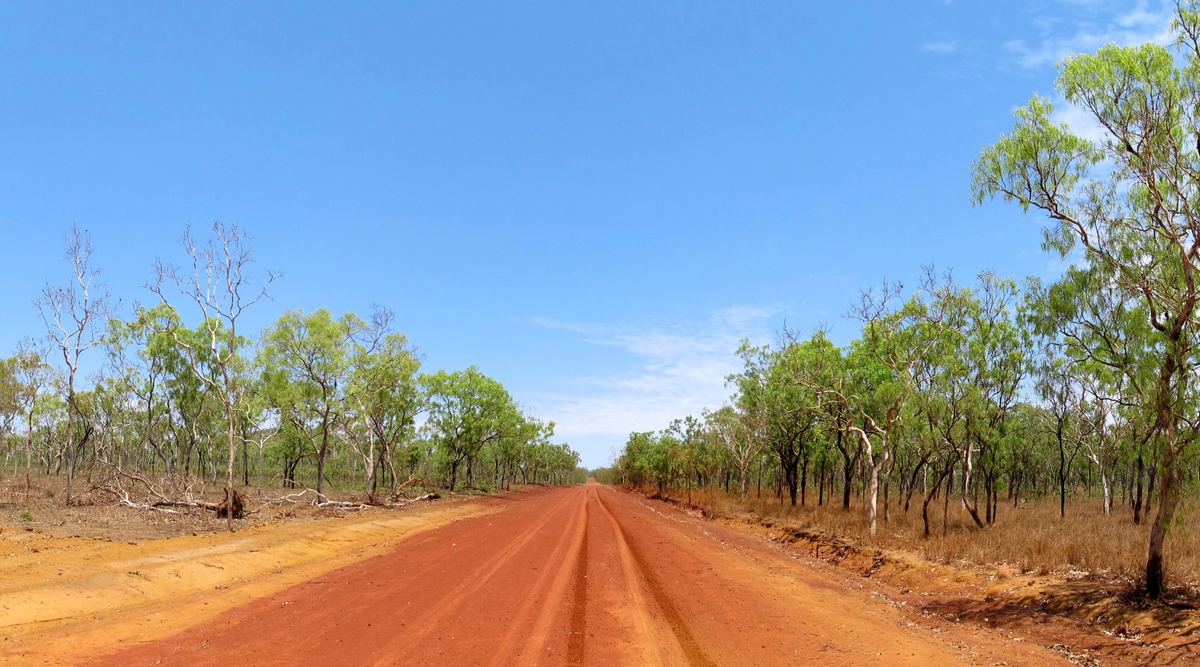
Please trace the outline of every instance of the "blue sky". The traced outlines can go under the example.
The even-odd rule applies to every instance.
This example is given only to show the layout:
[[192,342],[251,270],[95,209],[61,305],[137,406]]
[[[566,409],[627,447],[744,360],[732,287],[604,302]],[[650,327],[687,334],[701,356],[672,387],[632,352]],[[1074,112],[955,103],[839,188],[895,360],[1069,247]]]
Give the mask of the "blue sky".
[[[842,316],[861,289],[888,279],[912,280],[924,263],[952,269],[964,282],[985,268],[1011,276],[1052,275],[1057,266],[1038,250],[1042,220],[1000,203],[971,207],[969,168],[980,147],[1011,127],[1012,112],[1036,92],[1053,97],[1054,60],[1110,42],[1163,41],[1170,8],[1158,3],[1049,0],[1026,2],[638,2],[174,3],[3,3],[0,10],[0,221],[7,247],[0,264],[0,354],[42,329],[31,302],[46,279],[65,280],[61,234],[73,222],[89,230],[108,282],[125,305],[151,299],[143,288],[156,257],[178,261],[183,226],[236,221],[255,235],[261,266],[285,273],[248,321],[261,328],[292,307],[368,313],[373,302],[389,306],[432,369],[477,365],[558,430],[594,466],[605,464],[630,431],[663,428],[670,419],[721,404],[739,338],[768,342],[784,324],[806,331],[825,324],[840,343],[858,333]],[[1086,131],[1080,115],[1063,108],[1059,116]]]

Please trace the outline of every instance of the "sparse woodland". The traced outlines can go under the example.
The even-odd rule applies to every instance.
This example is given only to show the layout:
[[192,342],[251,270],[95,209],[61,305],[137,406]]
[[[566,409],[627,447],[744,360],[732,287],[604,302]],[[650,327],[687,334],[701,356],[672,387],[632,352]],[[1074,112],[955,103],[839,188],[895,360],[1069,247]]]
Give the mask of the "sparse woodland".
[[1054,119],[1052,103],[1038,96],[1017,112],[1014,130],[983,150],[973,169],[975,202],[1000,198],[1048,218],[1043,248],[1063,261],[1065,271],[1050,285],[1032,279],[1022,284],[986,272],[966,286],[928,268],[915,294],[892,282],[864,293],[847,315],[863,327],[860,338],[839,349],[821,331],[807,337],[786,330],[775,345],[741,348],[744,371],[727,379],[734,393],[728,404],[699,418],[687,417],[656,433],[633,433],[608,477],[625,483],[691,492],[718,487],[744,495],[768,487],[785,503],[838,504],[864,512],[870,536],[897,513],[919,514],[924,537],[945,533],[952,503],[970,517],[970,530],[984,539],[1000,514],[1030,499],[1054,500],[1061,523],[1073,521],[1071,500],[1097,497],[1106,521],[1149,524],[1142,580],[1149,598],[1162,597],[1171,565],[1164,558],[1166,541],[1189,539],[1188,520],[1200,491],[1198,365],[1200,355],[1200,10],[1190,1],[1176,9],[1174,48],[1105,46],[1096,53],[1069,57],[1059,65],[1058,90],[1067,101],[1089,114],[1104,138],[1094,142]]
[[435,489],[497,488],[520,484],[583,482],[578,455],[569,446],[550,443],[555,425],[532,417],[499,383],[475,369],[423,372],[421,354],[396,328],[392,312],[377,306],[366,320],[351,313],[289,310],[264,331],[246,331],[242,311],[262,308],[275,274],[254,269],[249,238],[241,228],[216,224],[205,241],[185,233],[181,265],[157,264],[147,285],[154,305],[134,305],[123,319],[105,285],[87,233],[73,228],[68,234],[61,282],[50,281],[35,302],[46,330],[23,341],[15,355],[0,361],[0,446],[4,472],[19,491],[28,494],[33,478],[49,476],[66,481],[63,502],[114,502],[151,511],[219,510],[231,523],[236,514],[204,499],[206,489],[244,500],[247,504],[306,502],[333,508],[404,504]]

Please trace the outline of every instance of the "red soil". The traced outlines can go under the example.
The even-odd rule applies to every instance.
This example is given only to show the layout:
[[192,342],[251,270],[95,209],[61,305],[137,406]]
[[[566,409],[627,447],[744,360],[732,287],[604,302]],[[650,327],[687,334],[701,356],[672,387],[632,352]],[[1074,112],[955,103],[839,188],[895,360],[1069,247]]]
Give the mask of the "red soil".
[[202,624],[169,637],[93,658],[88,664],[337,665],[959,665],[963,664],[1068,665],[1059,655],[994,631],[925,627],[919,615],[898,607],[850,576],[819,564],[799,561],[752,535],[696,519],[679,510],[606,487],[590,485],[556,489],[519,500],[500,512],[454,522],[402,541],[392,553],[367,559],[226,613],[219,621]]

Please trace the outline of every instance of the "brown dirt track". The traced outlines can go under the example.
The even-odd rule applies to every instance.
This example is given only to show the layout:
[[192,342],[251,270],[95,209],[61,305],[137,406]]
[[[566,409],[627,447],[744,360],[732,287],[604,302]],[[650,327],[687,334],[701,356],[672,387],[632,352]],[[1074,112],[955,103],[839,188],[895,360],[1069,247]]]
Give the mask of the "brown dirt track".
[[517,497],[501,510],[463,518],[405,538],[385,554],[368,557],[314,579],[248,602],[180,632],[106,653],[98,651],[83,664],[340,665],[809,665],[1070,664],[1059,655],[989,629],[924,625],[920,616],[890,602],[867,585],[818,563],[801,562],[751,534],[696,519],[683,511],[603,486],[559,487]]

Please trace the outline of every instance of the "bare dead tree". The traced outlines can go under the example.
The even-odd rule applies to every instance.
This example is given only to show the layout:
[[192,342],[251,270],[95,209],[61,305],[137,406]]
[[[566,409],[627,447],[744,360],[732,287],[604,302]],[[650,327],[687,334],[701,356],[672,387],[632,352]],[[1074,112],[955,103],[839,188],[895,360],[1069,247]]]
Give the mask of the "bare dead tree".
[[[203,335],[202,340],[180,335],[179,329],[173,326],[165,330],[184,351],[191,371],[216,394],[225,409],[228,429],[228,458],[226,495],[232,506],[234,495],[234,470],[238,437],[237,410],[241,388],[236,367],[240,342],[237,332],[238,321],[245,310],[268,296],[267,287],[281,275],[268,270],[266,282],[259,288],[253,288],[246,269],[253,263],[251,238],[240,226],[217,223],[213,225],[211,237],[201,246],[193,238],[189,224],[181,241],[192,263],[187,271],[156,260],[155,281],[146,287],[174,309],[166,293],[168,284],[173,285],[181,297],[191,300],[198,307],[202,320],[197,331]],[[233,532],[233,511],[226,514],[228,531]]]
[[73,481],[77,454],[74,433],[75,420],[79,412],[75,392],[75,382],[83,352],[103,343],[103,332],[110,314],[110,294],[105,283],[100,282],[101,269],[92,263],[92,249],[89,233],[73,225],[65,235],[66,247],[63,257],[71,264],[73,275],[71,281],[61,286],[53,286],[47,281],[40,295],[34,302],[47,329],[47,337],[52,348],[62,355],[65,370],[63,374],[68,408],[65,454],[67,465],[67,483],[65,504],[70,505],[72,501]]

